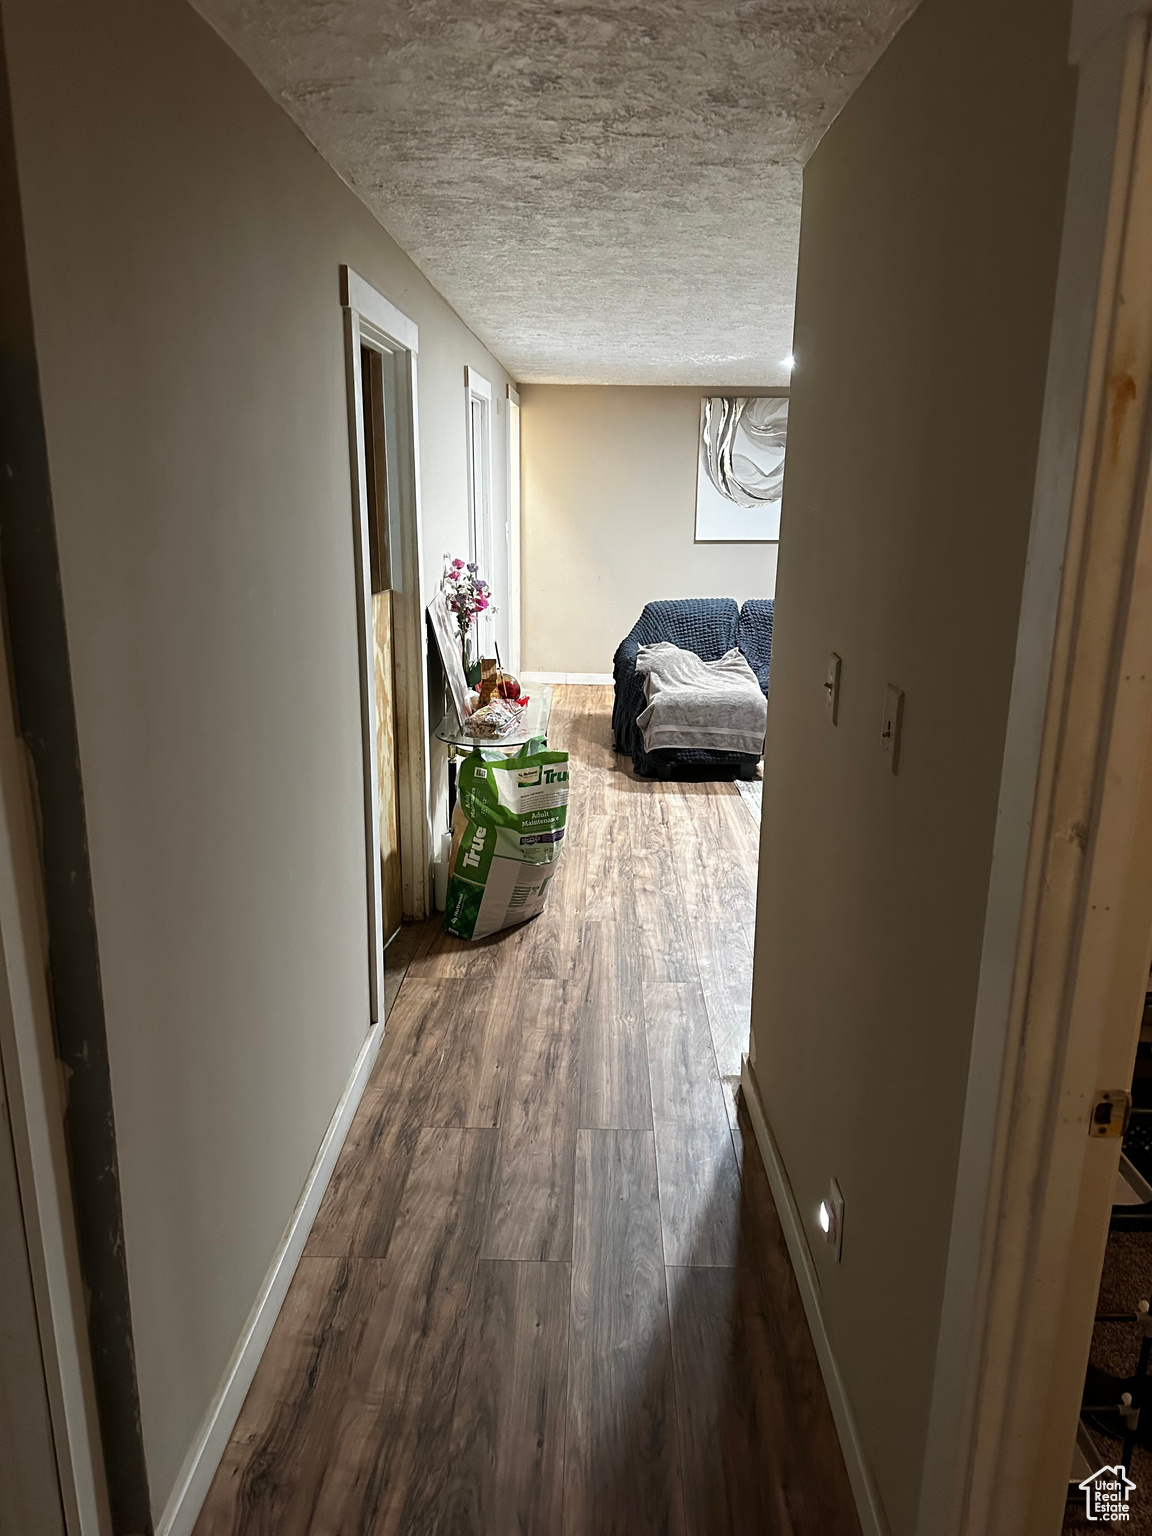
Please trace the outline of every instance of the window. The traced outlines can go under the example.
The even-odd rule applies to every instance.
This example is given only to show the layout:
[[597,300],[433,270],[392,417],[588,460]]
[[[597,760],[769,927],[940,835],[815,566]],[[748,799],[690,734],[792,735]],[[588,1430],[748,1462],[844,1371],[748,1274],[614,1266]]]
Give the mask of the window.
[[508,465],[507,469],[508,507],[506,529],[508,582],[504,609],[507,620],[508,647],[504,661],[509,670],[518,675],[521,665],[521,495],[520,470],[520,393],[511,385],[507,385],[508,413]]
[[[490,383],[470,368],[466,368],[470,537],[469,557],[479,566],[480,576],[495,588],[494,543],[492,525],[492,392]],[[495,628],[490,612],[477,621],[476,639],[480,656],[494,656]]]

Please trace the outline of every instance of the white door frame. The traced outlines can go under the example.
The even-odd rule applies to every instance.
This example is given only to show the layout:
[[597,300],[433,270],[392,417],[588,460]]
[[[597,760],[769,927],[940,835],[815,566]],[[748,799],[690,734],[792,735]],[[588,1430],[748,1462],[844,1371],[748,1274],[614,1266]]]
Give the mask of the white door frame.
[[426,716],[427,679],[419,473],[417,385],[418,327],[350,267],[341,267],[341,284],[346,350],[363,747],[369,935],[371,1023],[381,1020],[384,1008],[380,830],[376,743],[376,717],[367,477],[363,453],[364,408],[360,358],[362,344],[380,353],[385,363],[387,490],[392,585],[403,916],[411,920],[427,916],[431,841],[429,752]]
[[[494,569],[496,546],[494,520],[493,444],[495,432],[492,384],[471,367],[465,366],[465,387],[467,468],[470,558],[479,564],[481,576],[495,592],[499,579]],[[476,449],[473,406],[477,403],[481,405],[485,425],[481,479],[485,505],[478,507],[475,487],[474,460]],[[495,634],[494,617],[489,613],[476,621],[476,638],[479,654],[491,654],[491,643]]]
[[18,1179],[65,1520],[69,1536],[106,1536],[111,1529],[64,1129],[64,1112],[47,983],[47,946],[36,825],[26,767],[25,748],[17,732],[4,625],[0,624],[0,1051],[6,1084]]
[[518,675],[522,667],[521,600],[521,514],[520,397],[517,389],[510,383],[507,387],[508,414],[507,517],[506,521],[508,589],[508,639],[509,653],[505,662],[512,673]]
[[1152,932],[1152,869],[1145,869],[1152,812],[1148,751],[1152,706],[1152,512],[1148,497],[1149,393],[1152,388],[1152,121],[1146,0],[1078,0],[1073,42],[1081,72],[1033,516],[1003,770],[966,1103],[917,1531],[919,1536],[1046,1536],[1059,1530],[1118,1157],[1118,1142],[1088,1138],[1094,1091],[1128,1085],[1113,1078],[1134,1055]]

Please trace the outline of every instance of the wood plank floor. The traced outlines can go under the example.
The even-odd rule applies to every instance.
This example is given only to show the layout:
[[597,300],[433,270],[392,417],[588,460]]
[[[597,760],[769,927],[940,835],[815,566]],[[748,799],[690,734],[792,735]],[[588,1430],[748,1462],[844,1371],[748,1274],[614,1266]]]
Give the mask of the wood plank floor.
[[733,784],[646,783],[610,751],[610,689],[558,688],[551,741],[573,754],[568,844],[546,913],[531,923],[471,946],[447,938],[434,921],[403,948],[407,968],[388,1017],[386,1038],[283,1309],[196,1527],[196,1536],[812,1536],[860,1536],[850,1490],[768,1182],[737,1094],[741,1055],[748,1039],[758,826]]

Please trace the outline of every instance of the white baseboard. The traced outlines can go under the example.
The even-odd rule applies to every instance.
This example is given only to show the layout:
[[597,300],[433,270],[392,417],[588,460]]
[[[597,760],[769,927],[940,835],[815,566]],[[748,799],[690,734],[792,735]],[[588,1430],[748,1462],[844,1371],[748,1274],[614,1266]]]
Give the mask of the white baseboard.
[[234,1351],[156,1527],[156,1536],[190,1536],[278,1315],[385,1034],[382,1023],[370,1029],[324,1137],[296,1207],[278,1247]]
[[772,1190],[815,1347],[864,1536],[891,1536],[877,1488],[861,1443],[853,1412],[822,1313],[819,1282],[812,1260],[804,1228],[780,1154],[767,1121],[752,1068],[744,1056],[741,1079],[744,1099]]
[[520,674],[522,683],[545,684],[605,685],[610,686],[615,682],[612,673],[546,672],[535,672],[527,671]]

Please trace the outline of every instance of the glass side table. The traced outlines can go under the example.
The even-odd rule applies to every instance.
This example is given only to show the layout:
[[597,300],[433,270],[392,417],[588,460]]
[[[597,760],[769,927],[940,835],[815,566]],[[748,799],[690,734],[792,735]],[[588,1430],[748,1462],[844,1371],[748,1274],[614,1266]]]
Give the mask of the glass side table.
[[454,707],[447,712],[433,731],[433,737],[449,747],[449,815],[454,807],[456,795],[456,760],[459,755],[468,753],[477,746],[483,750],[510,751],[518,749],[534,737],[547,737],[550,720],[553,692],[551,686],[541,685],[531,691],[528,705],[518,726],[506,736],[499,738],[481,738],[468,735],[462,729]]

